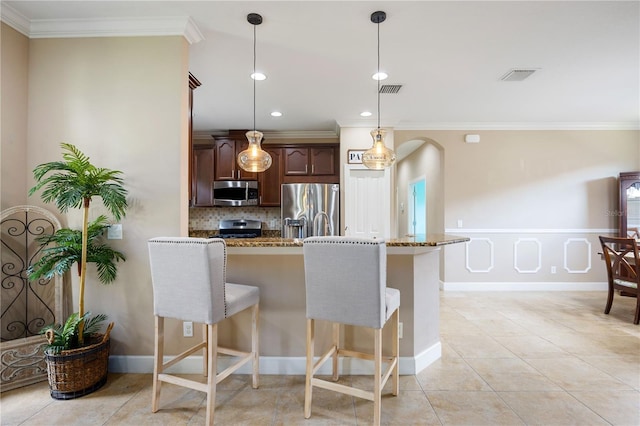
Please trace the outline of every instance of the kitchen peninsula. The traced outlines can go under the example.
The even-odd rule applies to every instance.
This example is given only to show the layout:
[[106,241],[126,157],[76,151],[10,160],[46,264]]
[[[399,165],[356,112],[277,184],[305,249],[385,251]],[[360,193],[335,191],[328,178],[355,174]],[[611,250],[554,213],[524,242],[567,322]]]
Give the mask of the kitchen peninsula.
[[[260,286],[260,338],[261,372],[265,374],[305,374],[305,291],[302,240],[277,238],[248,238],[244,239],[227,239],[227,281]],[[468,241],[468,238],[448,235],[429,235],[425,237],[411,237],[387,240],[387,286],[401,290],[400,320],[403,326],[400,344],[400,374],[416,374],[441,357],[441,346],[439,332],[439,277],[440,251],[443,246]],[[347,328],[343,334],[348,345],[358,350],[369,349],[373,344],[373,335],[367,330]],[[317,326],[316,336],[317,347],[327,346],[331,335],[331,328],[327,324]],[[355,360],[350,360],[342,366],[344,374],[361,374],[370,372],[370,366],[364,367]],[[221,342],[230,341],[237,345],[236,337],[227,329],[220,334]],[[207,237],[212,232],[192,231],[191,236]],[[390,334],[385,329],[384,339],[390,339]],[[231,327],[236,331],[247,327]],[[238,321],[250,321],[248,316]],[[354,263],[354,268],[362,267]]]

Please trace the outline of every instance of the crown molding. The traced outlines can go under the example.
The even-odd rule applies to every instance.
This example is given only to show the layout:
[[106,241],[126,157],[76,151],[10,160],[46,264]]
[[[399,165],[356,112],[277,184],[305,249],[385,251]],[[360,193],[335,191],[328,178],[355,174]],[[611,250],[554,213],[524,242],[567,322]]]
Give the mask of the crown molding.
[[640,130],[640,122],[462,122],[458,123],[450,122],[444,122],[440,123],[413,123],[409,124],[405,123],[400,123],[395,126],[395,130]]
[[194,21],[189,16],[187,22],[185,26],[184,35],[187,40],[190,44],[195,44],[205,39],[203,35]]
[[[426,122],[422,123],[418,122],[405,122],[400,120],[396,121],[388,121],[381,123],[381,127],[388,128],[394,128],[394,130],[640,130],[640,121],[622,122]],[[376,123],[371,120],[354,120],[352,121],[338,121],[339,127],[372,128],[376,128]]]
[[326,138],[335,138],[340,135],[334,131],[275,131],[271,132],[267,131],[264,134],[265,139],[303,139]]
[[183,36],[191,44],[201,41],[204,37],[194,21],[188,16],[160,17],[101,18],[83,19],[35,19],[31,21],[7,5],[2,5],[1,17],[3,21],[28,37],[33,39],[44,38],[66,38],[99,37],[144,36]]
[[0,20],[13,28],[17,31],[28,37],[30,28],[30,23],[29,19],[24,16],[11,7],[3,3],[0,7]]
[[[336,138],[340,135],[334,131],[274,131],[270,132],[266,130],[263,134],[265,140],[270,139],[309,139],[332,138]],[[228,136],[228,131],[218,130],[212,130],[208,131],[194,131],[192,135],[194,140],[210,140],[216,136],[221,137]]]

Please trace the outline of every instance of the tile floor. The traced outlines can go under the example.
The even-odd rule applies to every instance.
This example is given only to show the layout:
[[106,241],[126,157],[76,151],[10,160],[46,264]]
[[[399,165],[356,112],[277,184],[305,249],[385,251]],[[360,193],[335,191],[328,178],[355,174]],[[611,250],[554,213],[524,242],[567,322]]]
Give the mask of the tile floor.
[[[392,425],[640,425],[640,326],[632,324],[635,299],[616,296],[611,315],[602,314],[606,296],[604,292],[458,293],[441,293],[441,333],[443,348],[442,358],[415,376],[402,376],[400,396],[384,395],[382,406],[382,422]],[[161,398],[161,411],[150,413],[151,376],[147,374],[111,374],[107,385],[95,393],[75,400],[57,401],[49,398],[47,382],[1,394],[0,402],[1,425],[198,425],[204,423],[204,394],[165,384]],[[232,376],[220,385],[217,398],[216,425],[334,425],[369,424],[372,420],[372,402],[315,388],[311,419],[303,418],[304,376],[262,375],[260,389],[252,390],[248,376]],[[367,383],[364,376],[345,376],[342,382]]]

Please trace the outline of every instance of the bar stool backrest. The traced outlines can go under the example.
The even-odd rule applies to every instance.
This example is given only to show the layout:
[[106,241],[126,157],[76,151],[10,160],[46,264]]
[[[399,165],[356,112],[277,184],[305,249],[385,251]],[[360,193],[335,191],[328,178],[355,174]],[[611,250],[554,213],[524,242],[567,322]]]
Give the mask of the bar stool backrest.
[[312,237],[303,240],[306,291],[306,318],[332,321],[350,325],[370,327],[378,329],[383,327],[386,321],[385,305],[386,273],[386,246],[383,240],[336,236]]
[[182,237],[160,237],[149,240],[149,249],[154,298],[154,315],[207,324],[214,324],[226,318],[225,288],[226,272],[226,245],[223,239],[190,238]]

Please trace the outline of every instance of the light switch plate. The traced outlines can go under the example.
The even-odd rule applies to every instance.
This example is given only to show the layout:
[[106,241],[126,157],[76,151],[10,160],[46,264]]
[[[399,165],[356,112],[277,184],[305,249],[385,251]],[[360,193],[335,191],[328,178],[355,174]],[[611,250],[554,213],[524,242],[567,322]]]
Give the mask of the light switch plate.
[[122,226],[121,224],[114,224],[110,226],[109,226],[107,230],[107,238],[110,239],[123,239]]

